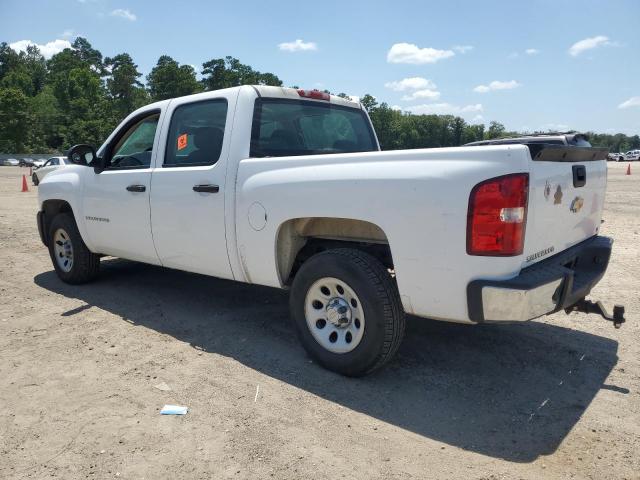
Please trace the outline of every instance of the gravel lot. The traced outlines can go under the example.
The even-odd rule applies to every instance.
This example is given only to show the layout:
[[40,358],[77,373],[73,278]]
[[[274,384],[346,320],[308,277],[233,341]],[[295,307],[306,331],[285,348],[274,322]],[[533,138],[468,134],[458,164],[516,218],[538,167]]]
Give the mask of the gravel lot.
[[[640,478],[640,287],[640,163],[632,164],[633,175],[625,176],[627,163],[611,163],[603,234],[613,236],[616,242],[610,270],[591,296],[609,303],[624,303],[628,322],[619,330],[596,316],[558,314],[521,325],[473,327],[409,318],[407,335],[396,360],[383,371],[363,379],[345,379],[310,363],[289,325],[286,293],[115,259],[103,259],[101,278],[89,285],[74,287],[58,282],[36,229],[37,187],[30,186],[31,193],[20,193],[21,168],[0,166],[0,478],[220,479],[224,478],[377,479],[438,478],[443,479]],[[189,414],[181,417],[158,415],[166,403],[189,406]]]

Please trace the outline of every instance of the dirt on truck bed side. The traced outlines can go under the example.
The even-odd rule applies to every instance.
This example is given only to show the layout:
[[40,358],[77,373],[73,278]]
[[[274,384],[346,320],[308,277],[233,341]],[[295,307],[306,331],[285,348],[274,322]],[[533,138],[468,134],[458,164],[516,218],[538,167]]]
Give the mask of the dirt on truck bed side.
[[[0,166],[0,478],[234,479],[238,478],[315,479],[538,479],[547,478],[640,479],[640,255],[640,171],[625,176],[627,163],[611,163],[602,232],[616,239],[609,271],[592,294],[610,306],[617,301],[626,305],[627,323],[618,330],[597,316],[561,313],[524,324],[476,327],[409,318],[406,338],[396,359],[383,371],[362,379],[343,378],[309,362],[289,322],[286,292],[241,284],[110,258],[102,259],[102,275],[92,285],[68,286],[57,280],[36,228],[36,186],[28,193],[20,193],[22,168]],[[160,416],[159,411],[165,403],[188,406],[186,416]]]

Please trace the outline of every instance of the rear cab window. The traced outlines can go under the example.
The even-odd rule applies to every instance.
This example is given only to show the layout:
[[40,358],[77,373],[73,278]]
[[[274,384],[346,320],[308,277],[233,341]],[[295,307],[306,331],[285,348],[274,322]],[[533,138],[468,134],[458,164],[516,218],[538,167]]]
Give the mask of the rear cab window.
[[360,109],[336,105],[326,102],[262,97],[255,100],[251,139],[250,157],[271,157],[376,151],[378,148],[370,122],[364,112]]

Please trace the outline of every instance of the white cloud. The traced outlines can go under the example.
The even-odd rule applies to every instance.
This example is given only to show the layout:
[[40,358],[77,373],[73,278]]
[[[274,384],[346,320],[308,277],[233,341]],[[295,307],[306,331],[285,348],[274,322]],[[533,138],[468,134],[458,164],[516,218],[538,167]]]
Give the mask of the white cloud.
[[472,118],[471,121],[473,123],[484,123],[485,121],[484,115],[478,114]]
[[71,48],[71,44],[68,40],[62,39],[56,39],[45,44],[37,44],[29,40],[21,40],[10,44],[9,46],[14,50],[18,52],[25,51],[29,45],[35,45],[43,56],[47,59],[51,58],[54,55],[62,51],[66,48]]
[[465,54],[465,53],[469,52],[474,49],[474,47],[470,45],[457,45],[452,47],[453,50],[461,54]]
[[569,48],[568,53],[574,57],[579,55],[585,51],[593,49],[602,46],[606,46],[613,45],[613,43],[609,41],[608,37],[601,35],[592,37],[581,40],[575,43]]
[[400,111],[404,110],[402,109],[404,108],[398,105],[393,105],[389,107],[393,110]]
[[385,87],[395,91],[417,90],[420,89],[435,89],[436,85],[430,80],[422,77],[411,77],[396,81],[388,82],[384,84]]
[[435,63],[440,60],[454,56],[456,54],[451,50],[440,50],[428,47],[424,48],[420,48],[414,44],[404,43],[396,43],[389,49],[387,56],[387,62],[392,63],[420,64]]
[[530,49],[526,49],[525,52],[526,54],[532,56],[532,55],[536,55],[540,53],[540,50],[533,48],[528,48]]
[[421,90],[417,90],[408,95],[403,96],[401,100],[408,101],[418,100],[420,99],[437,100],[440,96],[440,92],[436,90],[428,89],[423,89]]
[[636,97],[632,97],[618,105],[619,110],[620,109],[624,109],[634,107],[640,107],[640,96],[634,96]]
[[137,16],[127,9],[116,9],[112,11],[111,11],[110,15],[113,16],[119,17],[129,21],[135,21],[137,20]]
[[487,85],[480,85],[476,86],[473,90],[479,93],[486,93],[491,91],[500,90],[504,90],[513,89],[522,85],[514,80],[510,81],[493,81]]
[[293,52],[304,51],[313,51],[317,50],[317,44],[314,42],[305,42],[301,39],[297,39],[292,42],[284,42],[279,44],[278,48],[283,51]]
[[480,104],[472,104],[464,106],[453,105],[448,103],[437,103],[433,104],[423,104],[406,107],[405,110],[415,114],[437,114],[442,115],[447,114],[458,115],[468,113],[475,113],[483,111],[483,106]]

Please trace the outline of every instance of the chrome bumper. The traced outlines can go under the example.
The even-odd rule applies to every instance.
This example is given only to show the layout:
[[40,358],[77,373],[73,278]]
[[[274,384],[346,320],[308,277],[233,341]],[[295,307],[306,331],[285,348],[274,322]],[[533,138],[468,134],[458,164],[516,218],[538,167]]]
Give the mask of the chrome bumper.
[[469,317],[475,322],[525,321],[572,306],[585,297],[603,276],[608,265],[613,242],[611,238],[596,236],[547,259],[522,270],[518,276],[508,280],[476,280],[469,283],[467,290]]

